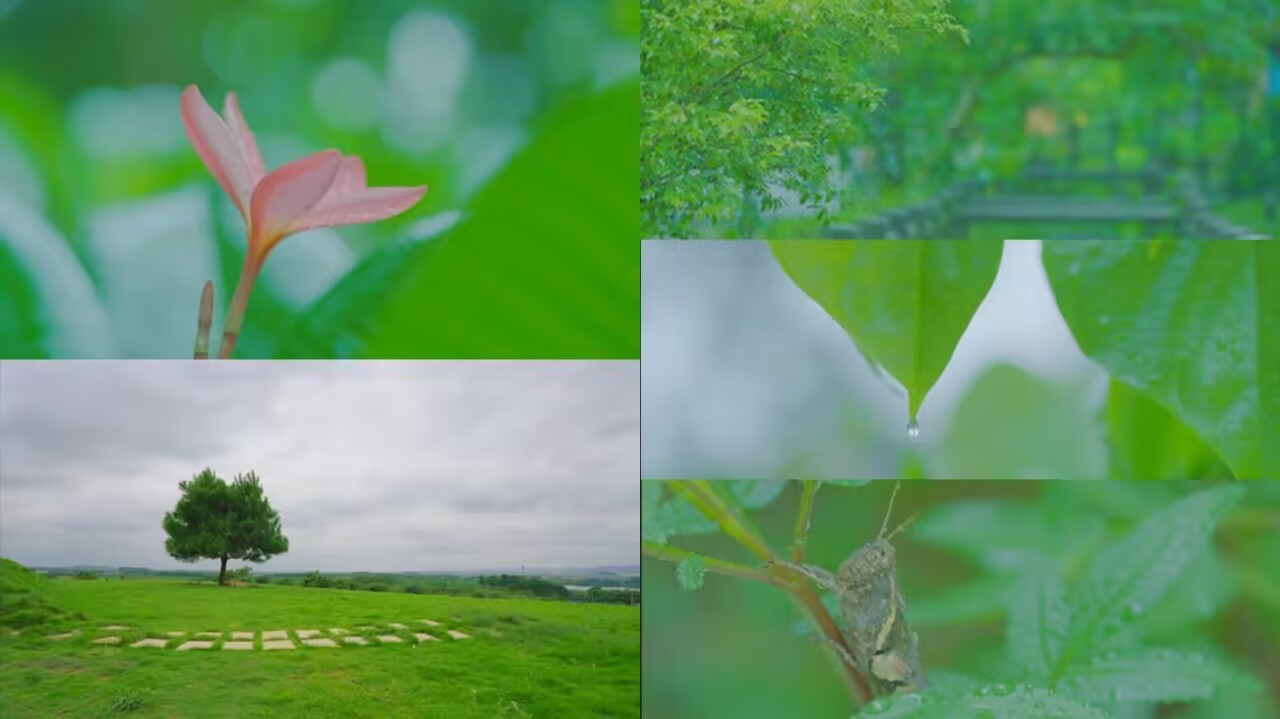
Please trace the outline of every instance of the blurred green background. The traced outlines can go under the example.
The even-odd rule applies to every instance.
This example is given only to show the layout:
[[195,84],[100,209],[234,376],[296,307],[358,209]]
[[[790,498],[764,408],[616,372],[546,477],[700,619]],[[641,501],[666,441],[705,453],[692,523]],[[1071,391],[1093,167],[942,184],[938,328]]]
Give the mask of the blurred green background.
[[427,184],[431,190],[419,205],[389,221],[293,236],[272,252],[249,307],[236,357],[521,357],[634,358],[639,356],[636,226],[639,12],[630,0],[378,0],[260,0],[253,2],[201,0],[0,0],[0,357],[190,357],[200,288],[208,278],[217,284],[215,334],[237,276],[244,245],[243,223],[190,147],[181,126],[177,100],[184,85],[195,83],[218,110],[227,91],[235,91],[269,168],[330,146],[364,158],[371,186]]
[[[1004,650],[1005,599],[1013,584],[1025,571],[1052,566],[1069,580],[1077,577],[1100,548],[1129,531],[1159,509],[1210,485],[1196,482],[977,481],[903,481],[893,509],[890,527],[917,515],[906,531],[894,539],[901,588],[926,671],[957,673],[989,681],[1013,681],[1017,668],[1009,666]],[[837,668],[807,631],[806,623],[783,591],[763,584],[707,572],[702,588],[686,592],[677,581],[676,564],[645,556],[643,563],[643,708],[645,717],[716,719],[770,719],[783,716],[848,717],[855,711]],[[1165,598],[1143,615],[1138,629],[1146,644],[1199,652],[1256,679],[1256,686],[1180,707],[1138,705],[1113,716],[1141,718],[1273,717],[1280,704],[1280,491],[1280,481],[1247,482],[1247,495],[1217,528],[1213,550],[1195,559]],[[824,485],[816,494],[806,561],[832,570],[880,531],[894,482],[877,480],[859,489]],[[791,540],[800,496],[800,482],[792,481],[774,501],[747,513],[775,551],[784,552]],[[760,561],[722,533],[672,536],[670,544],[707,556],[757,566]]]

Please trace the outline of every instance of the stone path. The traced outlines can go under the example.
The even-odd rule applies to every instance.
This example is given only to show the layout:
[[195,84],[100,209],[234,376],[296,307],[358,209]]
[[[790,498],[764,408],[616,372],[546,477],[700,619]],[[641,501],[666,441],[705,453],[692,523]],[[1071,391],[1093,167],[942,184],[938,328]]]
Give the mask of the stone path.
[[[342,646],[365,646],[385,644],[422,644],[442,641],[442,637],[429,633],[421,627],[397,622],[389,622],[379,625],[360,625],[353,630],[339,627],[323,629],[279,629],[256,631],[203,631],[195,632],[173,631],[138,633],[135,627],[115,624],[100,627],[97,631],[89,630],[90,644],[101,646],[118,646],[125,644],[131,648],[171,649],[175,651],[209,650],[238,651],[253,651],[259,647],[264,651],[295,650],[300,646],[314,648],[338,648]],[[68,632],[46,636],[50,640],[61,641],[83,636],[82,629],[74,629]],[[470,635],[456,629],[437,629],[451,640],[471,639]],[[417,619],[413,624],[436,628],[445,627],[443,623],[427,619]],[[118,635],[125,632],[134,632],[134,636],[127,639]]]

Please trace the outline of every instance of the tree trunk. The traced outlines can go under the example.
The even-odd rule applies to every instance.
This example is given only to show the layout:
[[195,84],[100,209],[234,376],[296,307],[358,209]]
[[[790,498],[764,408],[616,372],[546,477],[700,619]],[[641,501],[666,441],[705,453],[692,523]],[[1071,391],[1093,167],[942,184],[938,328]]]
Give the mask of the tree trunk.
[[228,557],[223,555],[221,558],[221,566],[218,580],[219,586],[226,586],[226,568]]

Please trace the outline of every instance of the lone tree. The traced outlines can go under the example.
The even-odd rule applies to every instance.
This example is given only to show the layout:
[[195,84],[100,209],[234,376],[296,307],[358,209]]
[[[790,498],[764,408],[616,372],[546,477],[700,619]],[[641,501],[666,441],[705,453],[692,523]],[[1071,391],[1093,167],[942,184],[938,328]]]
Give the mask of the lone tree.
[[275,555],[288,551],[288,539],[282,534],[278,512],[271,508],[256,474],[239,475],[229,484],[215,475],[210,469],[206,469],[191,480],[178,483],[183,494],[173,511],[166,514],[162,525],[169,538],[165,542],[166,551],[178,561],[193,562],[204,558],[221,559],[218,583],[225,586],[227,579],[226,567],[228,559],[262,562]]

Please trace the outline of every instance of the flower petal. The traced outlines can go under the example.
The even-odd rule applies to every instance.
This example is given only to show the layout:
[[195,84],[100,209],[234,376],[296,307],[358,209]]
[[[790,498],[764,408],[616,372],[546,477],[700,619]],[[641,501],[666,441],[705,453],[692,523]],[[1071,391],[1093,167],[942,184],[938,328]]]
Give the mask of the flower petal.
[[195,150],[207,168],[247,220],[253,187],[248,169],[245,164],[237,142],[224,122],[212,109],[195,86],[191,85],[184,90],[180,102],[181,114],[185,130]]
[[341,156],[337,150],[325,150],[284,165],[265,176],[253,192],[251,205],[250,250],[260,260],[264,259],[271,247],[286,235],[294,231],[291,226],[301,218],[326,195],[333,183],[341,164]]
[[308,229],[356,224],[376,221],[396,215],[408,209],[418,202],[428,189],[424,186],[411,187],[380,187],[362,190],[334,197],[328,197],[290,227],[290,233]]
[[238,143],[241,154],[248,172],[251,186],[256,186],[265,175],[265,169],[254,136],[243,117],[234,92],[229,92],[226,96],[224,103],[223,115],[233,137]]
[[343,156],[341,166],[328,195],[324,198],[326,202],[332,199],[337,199],[338,196],[360,191],[366,189],[366,174],[364,166],[359,157],[353,156]]

